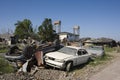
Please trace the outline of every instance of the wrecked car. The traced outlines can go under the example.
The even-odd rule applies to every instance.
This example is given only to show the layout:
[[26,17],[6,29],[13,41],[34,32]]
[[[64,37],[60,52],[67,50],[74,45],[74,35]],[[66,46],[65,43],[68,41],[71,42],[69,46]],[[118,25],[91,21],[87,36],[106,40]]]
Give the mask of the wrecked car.
[[[29,59],[31,58],[33,54],[35,49],[34,50],[33,46],[27,46],[22,50],[20,50],[18,46],[14,45],[10,46],[10,48],[7,53],[6,52],[4,56],[8,61],[13,62],[17,63],[16,64],[16,66],[14,67],[20,68],[22,65],[23,64]],[[21,63],[21,64],[20,65],[20,63]]]
[[90,53],[92,58],[97,57],[101,57],[105,54],[104,47],[102,46],[88,46],[90,47],[86,47],[86,49],[88,52],[89,53]]
[[44,57],[45,61],[45,65],[47,65],[58,68],[63,70],[70,71],[71,70],[73,66],[79,65],[85,63],[89,60],[90,56],[90,54],[84,49],[79,47],[67,46],[65,47],[64,47],[59,50],[54,52],[50,52],[46,54],[45,55]]

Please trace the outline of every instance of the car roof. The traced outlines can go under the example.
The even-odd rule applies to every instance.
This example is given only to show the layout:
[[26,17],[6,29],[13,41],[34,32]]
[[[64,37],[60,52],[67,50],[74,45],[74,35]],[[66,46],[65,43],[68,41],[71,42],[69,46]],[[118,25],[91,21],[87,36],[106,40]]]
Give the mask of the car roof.
[[79,50],[79,49],[83,49],[85,48],[73,46],[65,46],[67,47]]

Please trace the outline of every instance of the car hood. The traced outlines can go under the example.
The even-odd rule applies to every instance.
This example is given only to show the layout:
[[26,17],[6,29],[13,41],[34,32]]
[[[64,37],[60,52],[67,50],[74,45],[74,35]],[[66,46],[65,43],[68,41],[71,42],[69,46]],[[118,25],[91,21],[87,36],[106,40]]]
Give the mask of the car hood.
[[60,52],[50,52],[52,53],[47,53],[46,56],[51,57],[57,59],[63,59],[68,58],[74,55],[65,54]]

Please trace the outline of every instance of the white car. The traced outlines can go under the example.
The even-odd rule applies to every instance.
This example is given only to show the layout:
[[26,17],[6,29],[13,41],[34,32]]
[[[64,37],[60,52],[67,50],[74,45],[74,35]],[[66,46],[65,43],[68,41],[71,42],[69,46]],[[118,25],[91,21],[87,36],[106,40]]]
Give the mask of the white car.
[[70,71],[73,66],[79,65],[85,63],[89,60],[90,56],[86,50],[79,47],[67,46],[60,49],[60,50],[53,52],[52,52],[45,54],[44,58],[45,62],[45,65],[47,65],[58,68],[63,69],[67,71]]
[[102,46],[90,46],[86,48],[87,52],[90,53],[92,58],[97,57],[101,57],[105,54],[104,47]]

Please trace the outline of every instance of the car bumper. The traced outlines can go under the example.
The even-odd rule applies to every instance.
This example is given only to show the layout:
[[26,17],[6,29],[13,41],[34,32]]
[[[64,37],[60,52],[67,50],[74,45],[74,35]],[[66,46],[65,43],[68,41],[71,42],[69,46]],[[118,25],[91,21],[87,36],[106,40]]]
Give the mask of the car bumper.
[[3,56],[8,60],[13,61],[19,60],[24,58],[24,56],[22,55],[16,56],[7,55]]
[[60,62],[58,62],[51,60],[45,60],[46,65],[47,65],[61,69],[64,69],[65,68],[65,64]]

